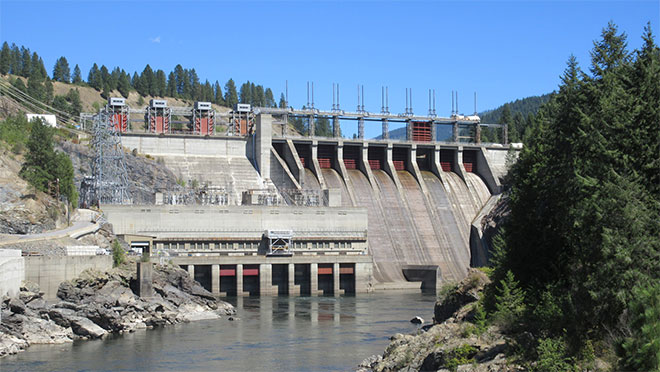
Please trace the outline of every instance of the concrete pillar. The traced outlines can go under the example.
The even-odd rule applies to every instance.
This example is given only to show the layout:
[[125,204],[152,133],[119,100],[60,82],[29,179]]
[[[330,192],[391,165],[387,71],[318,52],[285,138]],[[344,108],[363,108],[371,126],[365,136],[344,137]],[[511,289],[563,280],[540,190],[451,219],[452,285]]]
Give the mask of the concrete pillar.
[[219,264],[215,264],[211,265],[212,270],[211,271],[211,292],[214,294],[219,294],[220,292],[220,269]]
[[508,143],[508,124],[506,123],[505,122],[502,128],[502,144],[507,145]]
[[195,280],[195,266],[191,264],[189,264],[187,268],[188,273],[191,279]]
[[340,290],[340,264],[338,263],[334,263],[333,266],[333,287],[334,295],[337,296],[341,294],[343,294],[344,290]]
[[314,137],[315,135],[315,126],[314,115],[310,115],[308,121],[309,119],[309,124],[308,133],[310,137]]
[[262,178],[270,179],[270,157],[271,159],[270,149],[272,146],[272,125],[273,119],[271,114],[259,114],[256,121],[255,148],[254,147],[255,155],[255,160],[257,164],[259,172]]
[[412,141],[412,127],[410,119],[406,120],[406,140],[408,141]]
[[364,293],[373,291],[373,263],[355,263],[355,287],[356,293]]
[[259,264],[260,295],[273,295],[272,276],[272,264]]
[[288,133],[288,114],[284,114],[283,119],[284,123],[283,127],[282,132],[283,137],[286,137]]
[[153,288],[153,267],[151,262],[138,262],[137,265],[138,287],[138,295],[142,298],[149,298],[153,297],[154,293]]
[[337,138],[341,137],[340,123],[339,120],[338,116],[333,116],[332,124],[333,126],[333,137]]
[[435,122],[433,120],[431,123],[431,138],[432,142],[437,142],[437,127]]
[[476,123],[475,126],[475,142],[476,144],[480,144],[481,142],[481,127],[479,123]]
[[455,142],[459,142],[458,136],[459,134],[458,122],[454,122],[452,126],[452,141]]
[[358,120],[358,137],[359,139],[363,139],[364,137],[364,119],[363,117],[359,117]]
[[388,138],[389,140],[389,127],[388,120],[389,119],[385,118],[383,119],[382,120],[382,138],[387,140]]
[[310,288],[311,296],[317,296],[318,294],[318,265],[317,263],[314,263],[310,264]]
[[237,296],[244,296],[245,294],[243,290],[243,265],[241,264],[237,264],[236,267],[236,290]]
[[295,264],[291,263],[289,264],[288,265],[288,290],[289,296],[296,295],[300,295],[300,287],[299,285],[295,285]]

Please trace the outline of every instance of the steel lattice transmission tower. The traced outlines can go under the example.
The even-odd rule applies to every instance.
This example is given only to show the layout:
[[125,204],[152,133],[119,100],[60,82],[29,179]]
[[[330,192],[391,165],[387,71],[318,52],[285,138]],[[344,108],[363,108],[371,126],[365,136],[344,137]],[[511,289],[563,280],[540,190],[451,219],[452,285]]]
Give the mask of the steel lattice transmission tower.
[[127,174],[126,162],[119,132],[115,128],[113,117],[103,110],[94,117],[94,123],[92,137],[92,146],[94,153],[92,168],[92,176],[83,181],[84,200],[88,205],[101,204],[131,204],[132,202]]

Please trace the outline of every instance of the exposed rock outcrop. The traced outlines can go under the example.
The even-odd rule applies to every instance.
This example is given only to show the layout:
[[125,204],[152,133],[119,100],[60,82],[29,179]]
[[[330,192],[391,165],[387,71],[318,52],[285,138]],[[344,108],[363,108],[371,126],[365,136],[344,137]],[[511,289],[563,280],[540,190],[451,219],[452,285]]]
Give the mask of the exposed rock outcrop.
[[[148,158],[140,155],[134,155],[130,152],[126,152],[125,157],[129,182],[132,182],[131,189],[132,197],[135,203],[140,204],[154,204],[154,193],[161,191],[180,191],[184,189],[177,182],[176,176],[164,165],[152,158]],[[84,177],[91,175],[91,167],[94,155],[92,150],[87,146],[67,141],[64,141],[58,144],[58,148],[67,153],[71,158],[74,168],[75,184],[80,185]]]
[[154,271],[154,297],[147,299],[141,298],[132,291],[136,284],[136,273],[131,263],[104,273],[90,270],[86,271],[77,279],[62,283],[58,291],[59,302],[47,305],[38,289],[32,284],[26,283],[17,297],[2,301],[2,319],[0,323],[0,356],[16,353],[32,344],[63,343],[79,339],[101,338],[111,333],[131,332],[135,330],[203,319],[217,319],[224,315],[235,314],[233,306],[216,298],[188,276],[186,271],[170,266],[155,266]]
[[501,371],[519,371],[521,367],[507,361],[508,339],[496,326],[491,326],[481,333],[475,331],[475,326],[465,320],[473,317],[474,306],[479,299],[484,286],[490,281],[485,274],[475,269],[471,269],[467,277],[458,286],[435,305],[435,317],[433,325],[423,327],[414,334],[395,334],[382,356],[371,356],[359,364],[357,371],[363,372],[380,371],[476,371],[480,372]]

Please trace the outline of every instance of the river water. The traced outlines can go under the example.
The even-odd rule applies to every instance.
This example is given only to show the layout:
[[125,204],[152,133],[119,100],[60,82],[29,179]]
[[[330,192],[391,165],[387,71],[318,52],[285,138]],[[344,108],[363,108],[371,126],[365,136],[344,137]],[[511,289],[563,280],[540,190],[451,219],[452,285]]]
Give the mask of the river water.
[[387,291],[346,297],[256,297],[227,299],[236,306],[238,321],[229,321],[226,316],[219,320],[201,321],[115,336],[103,340],[81,341],[63,345],[36,345],[19,354],[0,359],[0,371],[129,371],[136,370],[159,371],[347,371],[354,370],[359,362],[372,354],[382,354],[392,334],[412,332],[418,327],[408,321],[416,315],[431,321],[435,295],[410,292]]

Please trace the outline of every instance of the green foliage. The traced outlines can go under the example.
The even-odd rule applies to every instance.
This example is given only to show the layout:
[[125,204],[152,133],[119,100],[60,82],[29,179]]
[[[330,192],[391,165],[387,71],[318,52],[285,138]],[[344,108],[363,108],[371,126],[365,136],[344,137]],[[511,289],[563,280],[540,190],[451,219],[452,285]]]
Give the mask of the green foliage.
[[52,76],[54,81],[69,83],[71,78],[70,74],[70,70],[68,62],[65,57],[60,57],[55,63]]
[[112,244],[112,249],[113,263],[114,267],[120,266],[121,264],[125,262],[126,258],[126,255],[124,250],[120,245],[118,240],[114,240]]
[[[30,124],[31,129],[29,137],[27,140],[27,152],[25,156],[25,161],[19,174],[23,178],[40,191],[46,192],[55,197],[65,196],[74,208],[77,207],[78,195],[74,182],[74,170],[69,156],[64,153],[58,153],[53,150],[53,129],[47,125],[43,124],[41,120],[35,119]],[[13,119],[14,125],[27,126],[17,119]],[[2,127],[6,126],[8,119]]]
[[[620,320],[625,311],[640,314],[653,309],[653,301],[642,302],[634,311],[628,308],[640,295],[633,287],[639,283],[657,283],[660,279],[660,128],[660,52],[648,27],[641,50],[631,53],[626,50],[626,38],[611,22],[603,31],[600,39],[594,43],[589,74],[582,71],[574,57],[569,58],[559,89],[541,109],[525,133],[526,145],[509,173],[511,212],[494,258],[493,282],[506,283],[509,270],[525,290],[523,307],[529,310],[524,314],[525,328],[544,338],[538,349],[539,356],[547,355],[548,370],[567,362],[568,354],[576,355],[591,340],[601,340],[620,327]],[[504,287],[497,292],[491,289],[485,304],[501,303]],[[628,348],[640,350],[643,341]],[[564,337],[568,349],[557,340]],[[494,306],[497,314],[503,306]]]
[[516,323],[520,322],[525,310],[525,293],[517,281],[516,281],[512,272],[508,271],[504,279],[500,281],[495,296],[496,301],[495,306],[495,311],[493,314],[493,319],[505,328],[510,328]]
[[474,361],[474,357],[477,353],[477,349],[473,346],[468,344],[464,344],[450,351],[447,356],[447,361],[444,366],[448,369],[452,371],[456,371],[458,366],[475,362]]
[[28,138],[31,124],[26,119],[25,115],[17,114],[8,117],[8,118],[0,123],[0,139],[10,145],[26,145]]
[[568,357],[565,344],[561,339],[546,338],[540,340],[536,350],[537,354],[537,363],[532,369],[532,371],[543,372],[560,372],[579,371],[574,358]]
[[630,335],[623,340],[621,347],[621,369],[628,370],[660,371],[660,283],[654,283],[653,285],[643,286],[639,286],[634,289],[634,299],[628,308]]
[[475,307],[475,312],[473,321],[475,325],[476,329],[477,335],[480,335],[487,330],[488,326],[487,315],[483,305],[480,300]]

